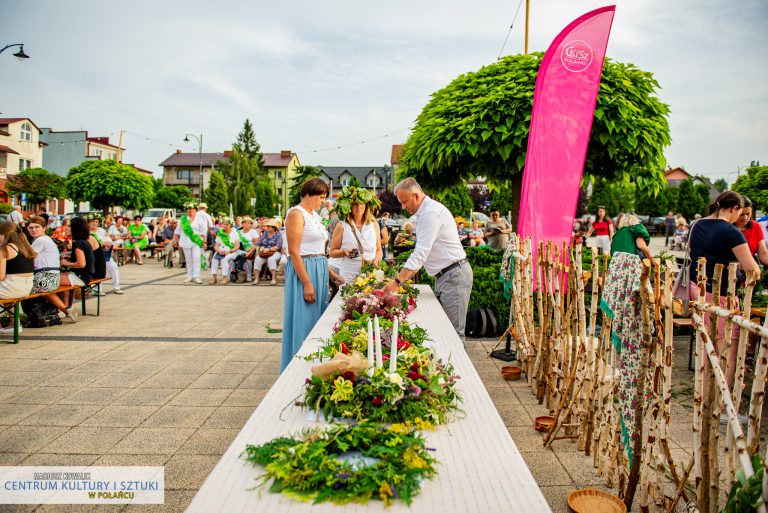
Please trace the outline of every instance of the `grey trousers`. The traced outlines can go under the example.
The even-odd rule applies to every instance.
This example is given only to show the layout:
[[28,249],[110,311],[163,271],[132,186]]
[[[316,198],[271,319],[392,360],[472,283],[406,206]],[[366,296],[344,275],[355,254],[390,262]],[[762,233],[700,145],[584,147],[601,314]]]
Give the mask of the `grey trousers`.
[[465,328],[467,312],[473,283],[473,272],[471,266],[467,263],[452,269],[435,280],[435,287],[434,291],[436,296],[447,316],[451,322],[462,342],[465,343]]

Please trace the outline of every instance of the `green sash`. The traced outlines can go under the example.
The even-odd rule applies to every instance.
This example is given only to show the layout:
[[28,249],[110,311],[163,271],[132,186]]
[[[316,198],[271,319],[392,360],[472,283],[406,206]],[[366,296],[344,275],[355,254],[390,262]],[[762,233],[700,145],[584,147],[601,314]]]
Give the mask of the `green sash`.
[[243,250],[247,251],[251,249],[253,246],[253,244],[245,238],[242,232],[238,232],[239,238],[241,242]]
[[[193,231],[190,220],[189,220],[188,216],[181,216],[181,226],[182,230],[186,236],[190,239],[192,243],[203,249],[203,241],[201,237]],[[203,254],[201,260],[201,269],[204,270],[206,269],[207,259]]]
[[101,244],[103,244],[105,241],[99,237],[99,235],[94,231],[89,233]]
[[228,247],[230,250],[234,248],[235,242],[236,241],[231,241],[229,235],[225,232],[223,228],[217,233],[217,237],[221,240],[221,243]]

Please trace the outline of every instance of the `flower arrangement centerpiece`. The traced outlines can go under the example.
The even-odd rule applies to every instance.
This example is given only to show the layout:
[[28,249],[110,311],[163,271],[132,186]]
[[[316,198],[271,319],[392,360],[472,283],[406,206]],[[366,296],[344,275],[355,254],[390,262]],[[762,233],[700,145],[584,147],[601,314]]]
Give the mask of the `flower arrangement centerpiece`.
[[[383,422],[400,422],[431,425],[447,423],[449,414],[457,410],[460,399],[455,385],[459,377],[455,375],[451,365],[435,358],[431,350],[413,345],[398,350],[395,345],[389,348],[389,358],[385,360],[379,319],[375,317],[373,323],[369,321],[367,343],[367,362],[357,350],[348,355],[337,351],[332,360],[312,368],[312,377],[306,380],[302,406],[322,413],[326,419],[345,418]],[[399,333],[398,320],[394,320],[393,333]],[[389,340],[400,338],[393,334]]]
[[391,319],[397,317],[402,321],[416,307],[416,303],[414,299],[406,295],[390,294],[378,289],[373,291],[349,295],[343,299],[341,320],[354,319],[356,314],[365,314],[374,315]]
[[396,499],[410,505],[419,492],[422,480],[435,476],[437,462],[430,454],[422,435],[402,425],[383,426],[366,423],[348,425],[335,425],[326,430],[309,430],[296,437],[280,437],[259,446],[247,445],[245,453],[248,460],[264,467],[265,473],[260,479],[262,487],[272,480],[269,490],[309,502],[318,503],[328,501],[339,504],[354,502],[364,503],[370,500],[382,500],[389,507]]
[[[361,314],[354,312],[353,317],[339,322],[335,327],[333,335],[324,341],[321,348],[304,358],[310,360],[333,358],[339,352],[349,355],[353,350],[363,353],[367,352],[368,337],[367,332],[367,323],[373,318],[368,314]],[[412,325],[406,321],[400,321],[398,331],[398,350],[403,351],[412,346],[423,348],[428,338],[427,331],[419,326]],[[393,321],[382,316],[379,320],[382,333],[382,345],[385,352],[383,356],[384,362],[389,359],[391,344]]]
[[[381,262],[378,269],[371,264],[367,264],[362,267],[361,272],[354,281],[344,285],[342,289],[342,297],[346,298],[353,295],[364,294],[369,294],[377,289],[382,288],[385,284],[396,276],[398,272],[396,267]],[[419,294],[419,290],[413,286],[411,280],[407,280],[398,288],[398,294],[408,297],[408,304],[415,308],[416,304],[415,300]]]

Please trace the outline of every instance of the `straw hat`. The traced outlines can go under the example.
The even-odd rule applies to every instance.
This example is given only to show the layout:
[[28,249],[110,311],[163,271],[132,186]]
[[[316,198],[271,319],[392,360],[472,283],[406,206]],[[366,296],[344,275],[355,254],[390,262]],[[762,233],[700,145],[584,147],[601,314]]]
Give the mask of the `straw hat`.
[[266,221],[265,226],[270,226],[278,230],[281,228],[280,223],[277,219],[273,218]]

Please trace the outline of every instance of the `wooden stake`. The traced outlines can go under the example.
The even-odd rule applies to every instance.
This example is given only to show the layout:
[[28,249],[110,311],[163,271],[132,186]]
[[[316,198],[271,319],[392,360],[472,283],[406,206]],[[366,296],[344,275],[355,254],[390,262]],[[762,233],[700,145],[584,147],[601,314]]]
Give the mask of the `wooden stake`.
[[[707,438],[709,418],[705,415],[704,396],[704,382],[706,366],[706,357],[703,349],[704,345],[700,330],[696,330],[696,343],[695,347],[696,355],[694,399],[693,439],[694,461],[694,483],[696,488],[697,504],[702,512],[707,512],[703,507],[704,499],[707,495],[704,481],[704,468],[708,466],[708,462],[704,460],[703,448],[705,444],[704,430],[706,426]],[[698,269],[697,281],[701,298],[705,298],[706,270],[706,262],[705,258],[699,258],[697,265]]]
[[[749,413],[749,423],[747,443],[749,453],[753,455],[756,454],[759,448],[760,436],[760,429],[763,401],[764,403],[766,375],[768,370],[768,336],[764,335],[761,338],[759,350],[756,359],[755,371],[751,393],[751,399]],[[766,317],[763,326],[763,330],[768,330],[768,317]]]

